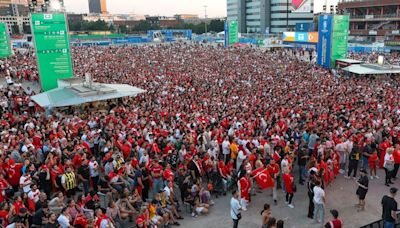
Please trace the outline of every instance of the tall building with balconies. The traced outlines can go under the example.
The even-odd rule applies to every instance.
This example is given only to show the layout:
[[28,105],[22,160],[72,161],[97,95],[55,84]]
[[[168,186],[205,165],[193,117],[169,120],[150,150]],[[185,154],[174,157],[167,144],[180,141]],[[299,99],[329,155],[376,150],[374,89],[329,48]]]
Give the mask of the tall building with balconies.
[[106,0],[89,0],[89,11],[90,13],[103,14],[107,14],[107,11]]
[[400,0],[339,0],[338,9],[341,10],[350,15],[350,36],[364,37],[370,41],[375,41],[384,40],[384,37],[390,37],[399,35],[400,27]]

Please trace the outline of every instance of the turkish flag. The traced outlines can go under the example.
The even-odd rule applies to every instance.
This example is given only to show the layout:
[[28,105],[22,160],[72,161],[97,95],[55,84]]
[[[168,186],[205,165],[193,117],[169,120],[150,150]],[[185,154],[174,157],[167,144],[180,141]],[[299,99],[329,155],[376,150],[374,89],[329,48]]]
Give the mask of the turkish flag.
[[258,184],[262,189],[267,189],[265,188],[273,187],[274,185],[274,181],[271,177],[268,171],[268,169],[263,169],[265,170],[261,171],[254,177]]
[[260,173],[262,170],[263,172],[264,167],[260,167],[252,171],[252,176],[254,177]]

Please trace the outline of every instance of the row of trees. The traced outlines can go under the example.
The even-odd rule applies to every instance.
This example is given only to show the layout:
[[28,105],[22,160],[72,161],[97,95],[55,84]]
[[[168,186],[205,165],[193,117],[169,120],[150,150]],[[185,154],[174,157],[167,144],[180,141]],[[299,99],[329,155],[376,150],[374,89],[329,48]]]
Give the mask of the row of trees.
[[[137,25],[132,28],[125,25],[118,26],[108,25],[104,20],[100,20],[92,22],[86,21],[81,22],[69,21],[69,31],[109,31],[121,33],[145,32],[148,30],[153,30],[162,29],[157,25],[152,24],[148,21],[144,20],[140,21]],[[198,24],[186,23],[183,22],[176,26],[169,27],[166,29],[192,29],[193,33],[200,34],[204,33],[206,28],[205,21]],[[220,32],[224,30],[224,20],[215,19],[210,21],[207,25],[207,32]]]

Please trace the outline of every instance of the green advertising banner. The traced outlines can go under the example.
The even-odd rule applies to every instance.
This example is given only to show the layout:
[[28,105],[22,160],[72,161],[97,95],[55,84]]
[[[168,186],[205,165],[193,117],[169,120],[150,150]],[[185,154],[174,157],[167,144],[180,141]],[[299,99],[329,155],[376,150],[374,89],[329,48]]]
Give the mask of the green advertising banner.
[[11,51],[10,41],[8,33],[6,24],[4,23],[0,23],[0,58],[5,58],[10,56],[11,54],[12,56],[12,49]]
[[228,27],[229,25],[229,30],[228,28],[229,34],[229,45],[234,44],[239,42],[238,33],[238,22],[236,21],[230,21]]
[[332,46],[331,63],[331,67],[334,68],[337,59],[347,58],[348,48],[349,23],[349,16],[347,15],[334,15],[333,19],[332,40]]
[[73,73],[70,50],[69,46],[68,33],[65,15],[61,13],[35,13],[31,15],[32,30],[37,56],[38,67],[39,67],[40,80],[43,91],[47,91],[52,89],[57,88],[57,79],[68,78],[73,77]]

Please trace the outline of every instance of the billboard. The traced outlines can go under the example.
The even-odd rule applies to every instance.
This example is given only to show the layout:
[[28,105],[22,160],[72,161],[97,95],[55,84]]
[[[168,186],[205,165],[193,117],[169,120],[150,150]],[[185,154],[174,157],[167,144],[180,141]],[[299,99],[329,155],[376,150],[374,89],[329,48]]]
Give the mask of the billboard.
[[61,13],[32,13],[31,16],[32,32],[34,39],[34,43],[36,50],[37,61],[39,69],[40,81],[43,91],[47,91],[52,89],[57,88],[57,79],[68,78],[73,77],[73,73],[70,50],[68,37],[68,33],[65,15]]
[[291,0],[290,8],[292,13],[309,13],[313,11],[312,6],[312,0]]
[[9,57],[12,53],[11,47],[10,45],[10,41],[7,29],[7,25],[4,23],[0,23],[0,58],[4,58]]
[[228,21],[225,21],[224,26],[224,45],[225,47],[229,46],[229,25]]
[[230,21],[228,26],[229,40],[229,45],[232,44],[238,43],[239,42],[238,33],[238,22],[236,21]]
[[316,32],[284,32],[283,35],[283,41],[286,42],[291,42],[308,43],[317,43],[318,41],[318,33]]
[[298,32],[311,32],[315,31],[314,28],[314,23],[296,23],[295,27],[295,31]]
[[318,45],[317,47],[318,51],[317,64],[325,68],[330,68],[331,58],[331,53],[332,31],[332,15],[320,15],[319,18],[318,31],[319,29],[318,36]]
[[335,67],[335,63],[337,59],[347,58],[348,48],[349,23],[349,16],[347,15],[334,15],[333,18],[332,39],[332,48],[331,63],[331,67]]

